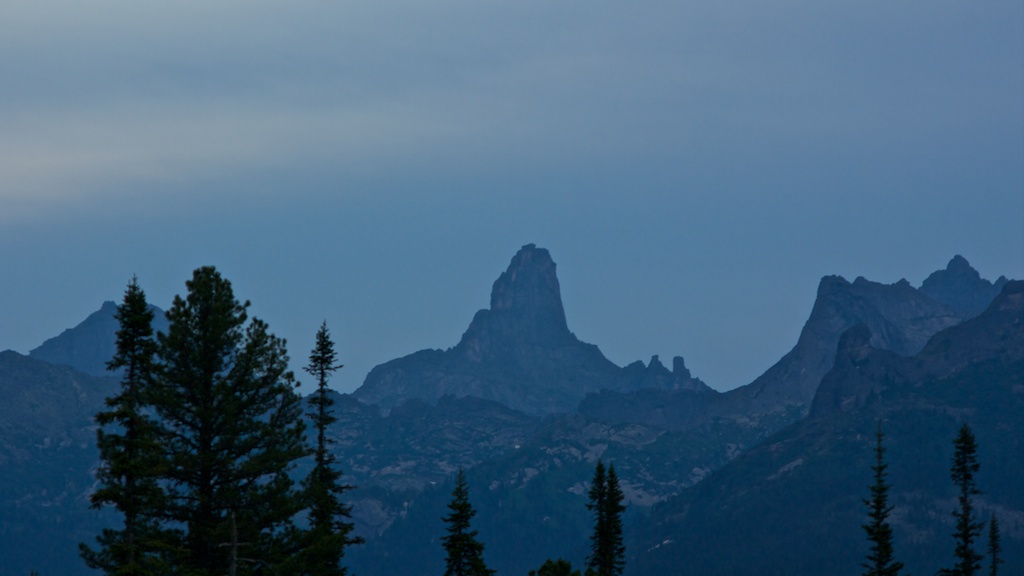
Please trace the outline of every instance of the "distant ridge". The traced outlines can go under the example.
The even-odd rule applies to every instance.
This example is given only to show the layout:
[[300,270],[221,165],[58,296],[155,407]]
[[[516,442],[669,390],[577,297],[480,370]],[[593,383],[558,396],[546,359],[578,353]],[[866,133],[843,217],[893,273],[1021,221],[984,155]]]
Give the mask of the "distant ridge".
[[[99,309],[73,328],[65,330],[58,336],[49,339],[28,353],[29,357],[56,365],[66,365],[93,376],[110,376],[105,364],[113,357],[116,350],[116,334],[119,327],[115,316],[117,305],[112,301],[105,301]],[[154,313],[153,331],[166,331],[168,325],[164,312],[155,306],[150,306]]]

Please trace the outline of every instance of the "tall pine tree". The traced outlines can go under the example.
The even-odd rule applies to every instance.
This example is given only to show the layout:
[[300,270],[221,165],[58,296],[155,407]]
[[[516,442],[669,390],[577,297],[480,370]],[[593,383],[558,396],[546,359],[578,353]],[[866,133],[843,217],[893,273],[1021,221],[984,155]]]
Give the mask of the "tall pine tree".
[[100,427],[97,436],[101,464],[97,471],[98,488],[91,496],[92,507],[113,506],[124,517],[121,529],[105,529],[97,539],[98,550],[81,543],[80,551],[87,565],[110,575],[154,575],[166,573],[168,567],[161,562],[158,554],[161,531],[152,511],[161,503],[163,494],[157,481],[160,448],[153,422],[148,415],[146,408],[153,384],[155,344],[152,327],[153,313],[147,303],[144,292],[133,277],[115,314],[119,327],[116,337],[116,353],[107,365],[108,369],[121,373],[121,385],[119,393],[105,400],[105,408],[95,416]]
[[972,576],[981,570],[982,555],[975,550],[975,542],[980,537],[984,522],[977,520],[973,505],[972,497],[981,493],[976,487],[975,475],[980,468],[977,458],[977,444],[971,428],[963,423],[954,442],[954,455],[951,470],[951,477],[959,492],[957,509],[953,512],[955,527],[953,535],[955,543],[954,554],[956,563],[953,568],[940,571],[943,576]]
[[893,532],[888,520],[893,508],[888,501],[889,485],[886,480],[888,466],[885,462],[882,427],[879,421],[876,433],[875,463],[872,467],[874,482],[870,488],[871,497],[862,501],[868,508],[869,522],[862,526],[871,544],[870,551],[862,566],[866,569],[863,576],[897,576],[903,567],[903,563],[894,560]]
[[623,539],[621,516],[625,509],[623,503],[624,499],[613,464],[606,469],[599,458],[588,495],[589,499],[587,506],[594,514],[594,530],[591,536],[591,553],[587,562],[586,574],[597,576],[620,576],[624,570],[625,560],[625,549]]
[[444,576],[490,576],[496,572],[487,567],[483,559],[484,545],[477,539],[478,531],[469,529],[471,520],[476,513],[469,501],[468,488],[463,470],[460,467],[456,480],[456,485],[452,493],[452,499],[448,505],[451,512],[443,519],[447,525],[447,535],[441,538],[446,555],[446,567]]
[[335,456],[328,449],[331,442],[326,433],[328,426],[337,420],[330,411],[334,403],[329,393],[328,382],[332,374],[343,366],[337,363],[337,355],[325,321],[317,332],[315,346],[310,355],[308,364],[304,369],[316,379],[318,388],[309,400],[312,410],[309,415],[316,430],[317,441],[314,453],[315,466],[304,481],[303,487],[309,512],[310,529],[304,534],[306,541],[302,555],[302,573],[321,576],[345,576],[348,570],[340,565],[347,545],[362,543],[362,538],[352,537],[351,507],[342,501],[343,494],[353,487],[341,482],[342,471],[337,468]]
[[159,371],[154,390],[154,407],[159,418],[159,433],[167,459],[162,479],[168,488],[168,499],[158,513],[175,527],[179,527],[174,562],[182,573],[200,576],[241,574],[281,564],[288,549],[280,542],[304,503],[287,475],[294,461],[306,454],[300,401],[283,340],[272,335],[263,321],[247,318],[248,303],[237,302],[230,283],[212,267],[195,269],[184,298],[177,296],[168,312],[169,332],[158,336]]

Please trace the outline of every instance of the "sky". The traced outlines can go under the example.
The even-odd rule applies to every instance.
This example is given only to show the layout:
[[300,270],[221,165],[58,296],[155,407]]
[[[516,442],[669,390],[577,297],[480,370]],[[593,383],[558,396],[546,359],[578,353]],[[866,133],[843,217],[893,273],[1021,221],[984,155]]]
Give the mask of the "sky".
[[833,274],[890,283],[905,278],[915,285],[960,253],[986,278],[1024,278],[1024,8],[1017,0],[999,1],[608,1],[219,0],[163,2],[5,0],[0,11],[0,347],[25,353],[120,296],[134,274],[153,304],[166,308],[196,267],[214,264],[277,335],[286,338],[299,379],[321,321],[327,321],[344,367],[331,382],[340,392],[356,389],[373,366],[422,349],[454,347],[477,309],[488,307],[491,285],[523,244],[547,247],[556,263],[570,330],[618,364],[682,355],[693,374],[721,391],[751,382],[792,347],[810,312],[820,277]]

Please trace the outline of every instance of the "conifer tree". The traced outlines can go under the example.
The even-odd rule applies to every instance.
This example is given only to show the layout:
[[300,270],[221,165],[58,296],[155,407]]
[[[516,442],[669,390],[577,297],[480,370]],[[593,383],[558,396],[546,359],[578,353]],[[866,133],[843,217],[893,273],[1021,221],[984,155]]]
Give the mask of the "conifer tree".
[[871,467],[874,474],[874,482],[870,488],[871,497],[862,501],[868,508],[869,523],[862,525],[871,544],[870,552],[862,566],[866,569],[863,576],[897,576],[903,567],[903,563],[894,560],[893,532],[888,520],[893,508],[888,501],[889,485],[886,480],[888,466],[884,458],[883,433],[880,421],[876,430],[875,464]]
[[974,477],[981,465],[977,462],[977,445],[972,431],[968,425],[963,423],[954,442],[954,454],[951,477],[959,492],[957,509],[953,512],[955,527],[953,535],[955,542],[954,555],[956,562],[953,568],[940,571],[943,576],[972,576],[981,570],[981,554],[975,550],[975,542],[980,536],[984,523],[977,520],[973,506],[972,497],[980,493],[976,486]]
[[452,493],[452,499],[448,506],[452,513],[444,517],[447,534],[442,540],[446,555],[446,567],[444,576],[490,576],[496,572],[487,567],[482,557],[484,546],[477,538],[478,532],[470,529],[471,519],[476,513],[468,499],[468,488],[463,470],[460,467],[456,480],[456,485]]
[[158,357],[160,364],[153,396],[166,463],[162,479],[168,490],[168,498],[158,513],[177,529],[178,540],[168,543],[177,552],[173,562],[182,573],[203,576],[244,573],[257,567],[274,569],[287,551],[281,540],[304,503],[287,475],[295,460],[306,454],[299,398],[283,340],[271,335],[265,322],[247,317],[248,302],[237,302],[230,283],[212,267],[198,268],[186,285],[188,295],[176,297],[167,315],[170,323],[167,334],[158,334]]
[[309,511],[310,529],[305,535],[307,542],[304,547],[302,572],[322,576],[345,576],[348,570],[340,565],[347,545],[362,543],[362,538],[350,536],[354,526],[351,520],[351,508],[342,501],[342,494],[354,487],[341,483],[342,472],[336,466],[336,459],[328,449],[331,442],[326,433],[327,427],[336,420],[331,411],[334,402],[329,393],[328,382],[332,374],[343,366],[337,363],[337,355],[325,321],[317,332],[315,346],[310,355],[308,364],[304,369],[316,379],[318,388],[309,401],[313,409],[309,414],[317,434],[317,441],[314,453],[315,466],[304,481],[303,487]]
[[625,549],[623,539],[621,516],[625,509],[623,502],[624,498],[613,465],[608,466],[606,473],[603,463],[600,459],[595,468],[595,474],[588,494],[589,500],[587,507],[594,513],[595,521],[594,530],[591,537],[591,553],[587,563],[587,574],[598,576],[620,576],[624,570],[625,560]]
[[606,470],[600,458],[595,467],[595,471],[588,494],[587,509],[594,513],[594,528],[590,537],[591,543],[590,554],[587,560],[586,572],[588,576],[596,570],[602,556],[606,519],[606,508],[605,504],[607,497]]
[[988,547],[990,563],[990,576],[998,576],[998,567],[1005,561],[1000,557],[1002,552],[998,522],[996,515],[993,513],[989,524],[988,543]]
[[153,313],[137,280],[133,277],[115,314],[119,327],[116,337],[116,353],[107,364],[108,370],[121,372],[121,385],[119,393],[105,400],[105,408],[95,416],[98,424],[97,439],[101,462],[97,472],[99,487],[91,496],[92,507],[113,506],[123,517],[123,526],[119,529],[106,528],[97,539],[100,548],[95,550],[84,544],[79,545],[82,556],[89,568],[98,569],[109,575],[157,575],[167,571],[157,553],[160,531],[159,525],[153,515],[153,509],[161,503],[163,494],[158,484],[156,475],[160,466],[159,449],[154,426],[146,408],[153,384],[155,344],[152,327]]

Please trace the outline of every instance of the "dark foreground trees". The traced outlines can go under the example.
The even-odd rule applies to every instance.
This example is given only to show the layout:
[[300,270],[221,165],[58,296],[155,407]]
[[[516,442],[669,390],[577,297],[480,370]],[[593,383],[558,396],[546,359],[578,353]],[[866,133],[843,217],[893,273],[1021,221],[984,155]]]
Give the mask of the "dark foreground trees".
[[622,514],[625,509],[623,503],[624,499],[613,464],[606,469],[600,459],[595,468],[595,472],[588,495],[589,499],[587,506],[594,514],[594,530],[591,536],[591,552],[587,562],[586,574],[598,576],[621,576],[625,565],[625,550],[622,531]]
[[[82,555],[88,565],[113,575],[176,574],[199,576],[250,574],[345,574],[338,564],[345,545],[355,542],[340,495],[345,489],[329,455],[324,430],[333,420],[324,385],[336,367],[334,350],[324,326],[308,370],[317,377],[322,391],[313,402],[318,438],[314,474],[299,491],[288,476],[296,460],[310,453],[305,442],[301,402],[283,341],[271,334],[265,322],[247,317],[248,302],[239,303],[229,282],[210,266],[195,270],[184,297],[176,297],[168,313],[169,331],[152,339],[151,313],[134,279],[119,310],[118,352],[110,366],[124,371],[121,393],[107,401],[108,409],[98,415],[101,464],[98,474],[101,486],[93,498],[95,506],[112,505],[125,517],[124,529],[103,531],[97,551],[82,545]],[[296,526],[296,517],[309,508],[311,530]]]
[[478,532],[470,528],[471,519],[476,513],[468,499],[468,488],[463,470],[461,468],[457,474],[456,485],[452,493],[452,499],[448,506],[451,511],[444,519],[447,533],[442,539],[443,546],[446,553],[446,567],[444,576],[490,576],[496,572],[487,567],[482,556],[484,545],[477,538]]
[[865,569],[864,576],[897,576],[903,567],[903,563],[894,560],[893,531],[888,519],[893,507],[889,504],[888,497],[890,486],[887,482],[887,465],[884,458],[883,433],[880,421],[876,432],[875,463],[872,467],[874,481],[870,488],[870,498],[863,501],[868,508],[869,523],[862,525],[871,544],[870,551],[863,566]]

